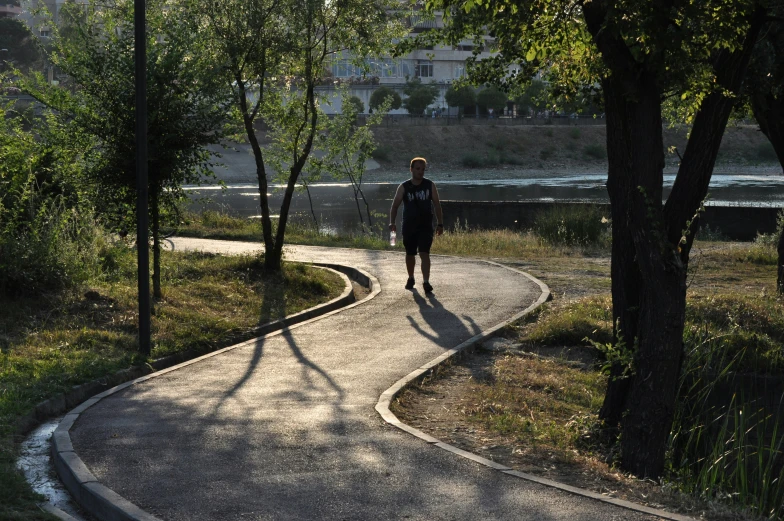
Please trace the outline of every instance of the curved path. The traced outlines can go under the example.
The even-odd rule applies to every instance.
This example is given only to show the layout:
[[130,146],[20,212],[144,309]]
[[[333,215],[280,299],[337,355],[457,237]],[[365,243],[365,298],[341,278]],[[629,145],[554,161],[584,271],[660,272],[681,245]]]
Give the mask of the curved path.
[[[540,287],[518,273],[482,261],[436,257],[433,263],[434,296],[404,290],[404,259],[400,253],[311,247],[289,247],[288,259],[348,264],[365,270],[378,278],[383,291],[370,301],[290,330],[136,384],[103,399],[82,413],[70,431],[74,449],[100,482],[149,513],[166,521],[290,519],[370,520],[375,519],[456,520],[637,520],[651,517],[508,476],[432,446],[385,423],[373,409],[381,393],[402,376],[480,332],[526,308],[540,296]],[[259,244],[177,239],[174,247],[238,253],[258,250]]]

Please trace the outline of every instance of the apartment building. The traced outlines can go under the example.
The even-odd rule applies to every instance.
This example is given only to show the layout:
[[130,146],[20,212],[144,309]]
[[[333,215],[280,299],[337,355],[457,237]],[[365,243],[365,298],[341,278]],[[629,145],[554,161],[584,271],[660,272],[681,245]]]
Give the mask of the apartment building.
[[[405,57],[396,59],[388,58],[367,59],[363,67],[358,67],[347,55],[336,59],[328,72],[333,85],[325,85],[319,88],[320,93],[330,99],[330,103],[322,104],[326,113],[339,113],[341,109],[341,101],[334,83],[336,82],[347,86],[350,94],[359,98],[367,111],[372,93],[382,85],[398,91],[403,99],[403,88],[408,78],[418,78],[424,83],[435,83],[439,89],[439,96],[431,107],[445,109],[447,105],[444,96],[450,85],[456,80],[466,76],[466,60],[473,56],[475,42],[466,40],[455,46],[437,46],[415,50]],[[405,22],[412,36],[428,30],[443,27],[442,17],[438,14],[433,20],[414,15],[406,18]],[[482,48],[479,59],[489,57],[490,53]],[[401,108],[390,112],[405,114],[405,110]]]
[[12,18],[21,15],[22,9],[18,1],[14,2],[9,0],[0,0],[0,18]]

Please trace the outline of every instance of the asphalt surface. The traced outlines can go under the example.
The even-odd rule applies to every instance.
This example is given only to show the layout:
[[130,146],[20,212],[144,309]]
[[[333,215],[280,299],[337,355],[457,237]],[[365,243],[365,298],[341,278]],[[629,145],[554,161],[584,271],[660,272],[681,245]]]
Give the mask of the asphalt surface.
[[[541,295],[537,285],[518,273],[480,261],[434,257],[431,281],[435,288],[434,296],[423,295],[419,273],[415,293],[403,289],[406,277],[402,253],[310,247],[290,247],[287,259],[341,263],[364,269],[378,278],[383,290],[374,299],[325,318],[137,384],[105,398],[82,414],[70,432],[75,451],[103,484],[150,513],[168,521],[227,520],[360,520],[383,519],[442,520],[638,520],[655,518],[508,476],[430,445],[383,422],[373,408],[382,392],[401,377],[469,338],[523,310]],[[174,247],[238,253],[259,249],[257,244],[177,239]]]

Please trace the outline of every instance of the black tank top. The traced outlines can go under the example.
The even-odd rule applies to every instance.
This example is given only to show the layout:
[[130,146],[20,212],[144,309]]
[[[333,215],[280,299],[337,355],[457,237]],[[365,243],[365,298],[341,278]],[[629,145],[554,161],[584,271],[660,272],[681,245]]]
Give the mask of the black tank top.
[[413,184],[412,179],[403,183],[404,189],[402,222],[404,235],[407,231],[412,231],[422,229],[428,229],[432,230],[433,221],[432,202],[432,183],[429,179],[423,178],[422,182],[418,185]]

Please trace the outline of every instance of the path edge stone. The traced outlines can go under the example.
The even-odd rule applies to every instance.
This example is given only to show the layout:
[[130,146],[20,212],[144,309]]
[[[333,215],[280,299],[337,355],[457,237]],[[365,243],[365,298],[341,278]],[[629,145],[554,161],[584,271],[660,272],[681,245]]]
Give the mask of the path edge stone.
[[472,259],[516,272],[538,285],[541,291],[540,297],[530,306],[506,320],[480,333],[421,366],[396,382],[381,394],[375,408],[378,413],[385,422],[434,446],[504,474],[566,492],[572,494],[673,521],[699,521],[695,518],[654,508],[620,499],[607,497],[589,490],[571,486],[534,475],[517,471],[486,458],[451,445],[400,421],[390,409],[391,402],[406,387],[431,375],[443,364],[457,355],[465,355],[471,353],[479,343],[493,336],[505,326],[531,313],[551,298],[550,290],[545,283],[525,272],[497,262],[477,259]]
[[[84,411],[102,399],[133,385],[168,373],[235,349],[252,344],[259,339],[280,335],[285,331],[296,328],[338,313],[369,301],[382,292],[378,279],[369,273],[353,266],[313,262],[308,264],[335,272],[344,280],[346,287],[340,296],[317,306],[264,325],[257,329],[259,336],[243,342],[183,361],[181,354],[154,361],[150,365],[151,373],[142,376],[127,370],[121,372],[127,381],[92,396],[79,390],[80,400],[86,400],[65,415],[51,437],[51,454],[53,465],[60,479],[73,498],[87,513],[101,521],[161,521],[105,486],[98,481],[74,450],[69,433],[70,429]],[[49,406],[52,400],[45,402],[48,416],[37,416],[38,406],[33,414],[37,421],[30,430],[47,418],[64,411],[68,403],[72,408],[75,399],[62,394],[57,401],[62,403],[62,408]],[[40,507],[64,521],[74,520],[71,516],[45,501]],[[369,289],[370,293],[360,300],[356,300],[351,280]],[[78,387],[93,389],[92,382]]]

